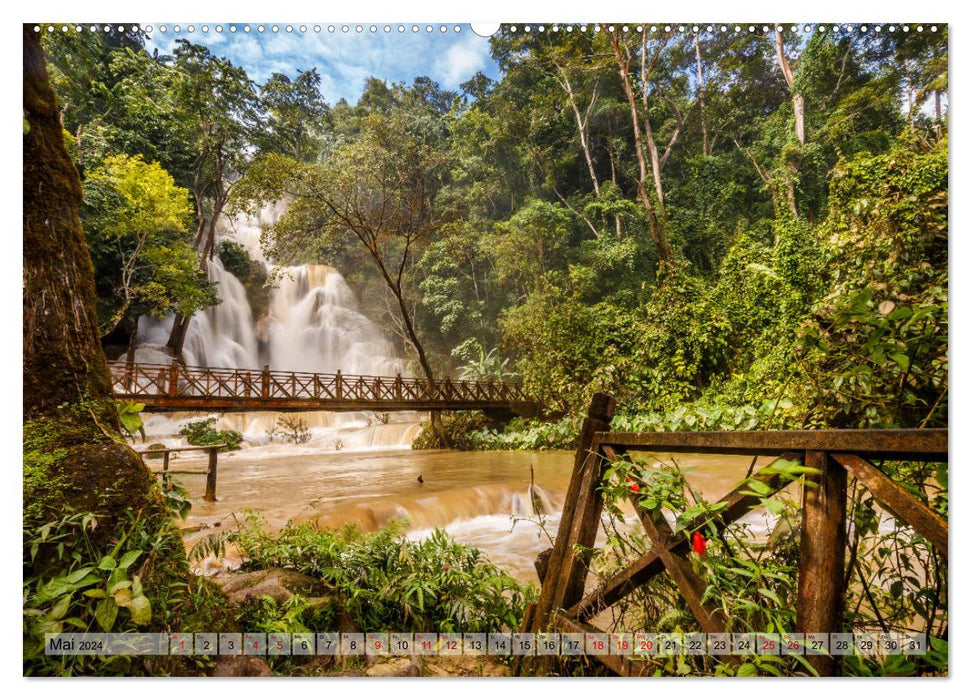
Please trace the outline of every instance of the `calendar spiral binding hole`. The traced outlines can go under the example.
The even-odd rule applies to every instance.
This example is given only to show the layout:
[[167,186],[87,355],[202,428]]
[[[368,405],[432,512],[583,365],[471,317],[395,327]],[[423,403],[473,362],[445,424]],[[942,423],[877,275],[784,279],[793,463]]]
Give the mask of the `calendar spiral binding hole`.
[[[870,32],[881,33],[939,31],[938,25],[880,24],[834,24],[745,25],[733,24],[682,25],[662,24],[632,25],[596,24],[510,25],[506,28],[512,33],[579,32],[597,33],[604,31],[615,32],[618,28],[625,33],[668,33],[719,34],[732,33],[767,34],[773,31],[780,33],[851,33],[857,31],[863,34]],[[117,32],[136,31],[183,34],[216,32],[271,34],[288,33],[370,34],[417,33],[433,34],[459,33],[464,31],[461,25],[348,24],[332,25],[303,24],[269,25],[221,25],[143,25],[117,25]],[[90,31],[109,33],[114,25],[53,24],[45,26],[48,33],[54,33],[59,26],[61,33]],[[34,25],[34,32],[42,32],[42,25]]]

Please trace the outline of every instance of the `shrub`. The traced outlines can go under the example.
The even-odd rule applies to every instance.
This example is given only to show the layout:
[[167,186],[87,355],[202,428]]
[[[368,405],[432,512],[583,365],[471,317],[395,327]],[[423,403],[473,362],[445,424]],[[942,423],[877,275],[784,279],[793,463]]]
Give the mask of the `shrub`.
[[189,444],[198,446],[222,444],[226,444],[225,450],[237,450],[242,442],[242,434],[232,430],[218,430],[213,427],[217,419],[212,417],[204,420],[191,421],[182,426],[179,432],[184,436]]
[[304,420],[298,417],[280,416],[277,420],[275,426],[268,434],[272,437],[277,436],[288,442],[295,444],[303,444],[310,441],[312,434],[309,429],[309,424]]
[[[224,538],[246,553],[246,569],[282,567],[322,579],[337,590],[347,613],[363,631],[399,630],[404,631],[480,632],[519,628],[528,603],[535,599],[535,587],[521,584],[482,557],[477,548],[454,542],[444,531],[438,530],[419,543],[403,537],[401,522],[371,534],[352,524],[338,530],[319,529],[315,524],[286,525],[277,536],[266,533],[262,519],[251,514]],[[192,555],[203,557],[222,545],[209,540]],[[306,625],[305,613],[300,605],[294,621]],[[265,616],[270,610],[262,609],[261,626],[272,626]]]
[[248,279],[251,273],[252,261],[248,253],[244,247],[235,241],[225,240],[218,243],[218,256],[225,269],[236,277],[240,282],[245,283]]
[[431,423],[423,423],[421,431],[414,440],[411,448],[415,450],[434,449],[449,449],[468,450],[475,449],[474,436],[475,432],[485,429],[490,422],[481,412],[473,411],[463,412],[442,412],[441,417],[441,432],[437,434],[431,427]]

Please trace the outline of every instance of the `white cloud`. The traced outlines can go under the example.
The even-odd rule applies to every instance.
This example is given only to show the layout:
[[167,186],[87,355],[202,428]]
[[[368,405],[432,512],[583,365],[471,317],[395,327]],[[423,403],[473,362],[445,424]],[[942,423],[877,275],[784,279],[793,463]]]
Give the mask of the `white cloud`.
[[443,85],[448,88],[456,88],[462,83],[468,80],[477,72],[487,70],[491,61],[491,57],[488,40],[477,36],[470,32],[457,43],[453,44],[436,62],[436,68],[441,78]]
[[405,33],[383,33],[381,24],[375,34],[366,29],[358,34],[352,26],[346,34],[339,27],[331,34],[324,25],[321,32],[270,32],[244,31],[201,34],[198,30],[192,34],[154,31],[148,43],[149,51],[156,47],[163,53],[171,53],[177,38],[186,36],[195,42],[207,45],[218,55],[223,56],[244,67],[254,81],[263,82],[277,71],[293,77],[300,71],[316,67],[321,76],[321,88],[326,100],[333,104],[342,97],[353,103],[359,97],[366,79],[373,76],[392,82],[411,82],[416,76],[426,75],[448,89],[455,89],[479,71],[495,76],[498,70],[490,58],[488,39],[476,36],[466,24],[460,33],[425,32],[424,27],[415,34],[409,26]]

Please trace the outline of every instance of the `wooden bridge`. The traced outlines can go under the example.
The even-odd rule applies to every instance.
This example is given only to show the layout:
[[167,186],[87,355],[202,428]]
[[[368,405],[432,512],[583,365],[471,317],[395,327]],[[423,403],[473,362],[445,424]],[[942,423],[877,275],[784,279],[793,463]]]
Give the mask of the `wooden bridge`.
[[205,411],[238,412],[259,410],[285,412],[321,410],[331,411],[480,410],[493,414],[533,415],[537,406],[525,394],[521,384],[488,380],[472,381],[445,379],[431,383],[423,379],[358,375],[273,371],[266,365],[261,369],[187,367],[175,362],[168,364],[110,363],[114,392],[117,398],[144,402],[146,412]]

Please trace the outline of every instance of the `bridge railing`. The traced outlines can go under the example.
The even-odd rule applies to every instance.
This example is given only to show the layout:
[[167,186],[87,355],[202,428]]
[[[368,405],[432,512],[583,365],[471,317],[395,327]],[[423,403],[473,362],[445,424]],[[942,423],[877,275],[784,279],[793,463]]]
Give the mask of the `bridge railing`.
[[332,374],[270,370],[267,365],[260,369],[249,369],[183,366],[178,363],[163,364],[110,362],[114,393],[121,396],[153,396],[263,400],[270,402],[274,400],[406,402],[525,402],[529,400],[520,384],[487,380],[472,381],[447,378],[431,383],[423,379],[403,377],[399,374],[394,377],[344,374],[339,371]]

